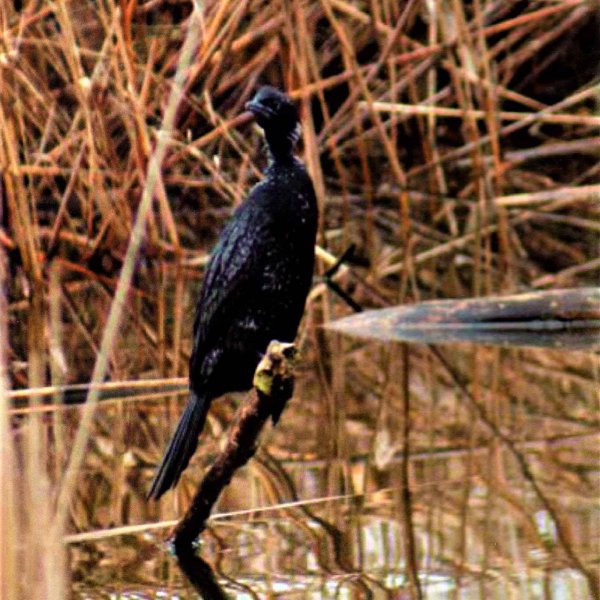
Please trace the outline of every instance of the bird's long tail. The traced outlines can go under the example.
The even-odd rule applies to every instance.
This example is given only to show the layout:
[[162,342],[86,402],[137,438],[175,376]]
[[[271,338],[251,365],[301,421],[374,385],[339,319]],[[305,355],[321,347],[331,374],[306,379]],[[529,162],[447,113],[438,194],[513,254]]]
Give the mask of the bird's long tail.
[[168,490],[176,485],[182,473],[187,466],[198,445],[198,438],[203,428],[210,403],[206,398],[191,391],[189,401],[179,421],[174,434],[170,441],[161,463],[146,497],[157,500]]

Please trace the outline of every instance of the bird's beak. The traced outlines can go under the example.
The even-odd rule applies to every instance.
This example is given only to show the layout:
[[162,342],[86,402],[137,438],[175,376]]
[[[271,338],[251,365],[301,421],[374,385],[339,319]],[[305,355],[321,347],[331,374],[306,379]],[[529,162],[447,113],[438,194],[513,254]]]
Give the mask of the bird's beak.
[[249,111],[256,117],[268,118],[268,117],[272,116],[270,111],[265,106],[258,102],[251,100],[245,104],[245,109]]

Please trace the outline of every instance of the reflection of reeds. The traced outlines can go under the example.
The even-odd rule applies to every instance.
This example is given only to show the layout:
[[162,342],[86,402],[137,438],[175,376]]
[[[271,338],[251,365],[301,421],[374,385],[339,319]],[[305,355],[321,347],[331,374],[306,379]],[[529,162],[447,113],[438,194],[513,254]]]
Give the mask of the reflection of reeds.
[[[331,265],[353,241],[359,266],[342,266],[335,278],[364,307],[435,298],[478,296],[535,289],[597,285],[599,143],[594,55],[588,40],[598,37],[593,2],[494,3],[448,1],[359,3],[343,0],[274,3],[227,0],[203,3],[195,59],[184,73],[184,94],[171,126],[166,115],[193,3],[147,2],[39,3],[26,12],[0,2],[0,146],[1,192],[0,245],[10,256],[8,276],[0,278],[7,293],[8,336],[0,335],[7,386],[24,395],[2,396],[0,432],[2,483],[2,524],[2,549],[32,548],[30,558],[2,553],[3,586],[17,585],[16,573],[33,567],[33,554],[41,551],[21,514],[36,515],[35,527],[49,530],[58,489],[69,530],[86,531],[173,517],[170,501],[148,508],[142,494],[180,408],[170,385],[185,372],[194,297],[212,239],[259,172],[256,133],[242,113],[243,103],[261,80],[285,87],[300,102],[304,125],[304,156],[316,182],[322,209],[319,270]],[[298,377],[301,403],[291,405],[275,433],[271,445],[300,467],[313,457],[325,463],[323,495],[376,493],[377,487],[413,485],[414,523],[418,569],[436,562],[419,554],[419,531],[441,538],[457,573],[479,573],[483,595],[487,568],[497,560],[534,569],[527,550],[494,546],[495,515],[507,509],[513,519],[505,532],[547,552],[549,567],[593,562],[585,527],[574,518],[571,506],[587,502],[595,456],[591,442],[566,451],[572,465],[549,440],[596,431],[597,366],[592,357],[530,350],[459,350],[444,354],[492,425],[521,450],[565,529],[575,560],[536,538],[530,484],[517,474],[505,448],[429,352],[410,346],[409,404],[399,383],[397,349],[332,338],[312,325],[348,313],[323,284],[316,284],[309,302],[303,362],[317,368]],[[62,406],[64,385],[90,382],[97,357],[96,380],[106,371],[112,380],[164,380],[165,401],[107,402],[96,414]],[[372,450],[396,464],[400,450],[412,454],[408,472],[367,464],[359,469],[352,458]],[[435,478],[440,461],[462,474],[462,495],[452,494]],[[215,432],[231,418],[230,405],[216,402],[211,420]],[[175,494],[184,504],[193,492],[193,465]],[[249,498],[233,486],[222,510],[233,510]],[[209,461],[215,442],[208,432],[197,461]],[[486,503],[485,523],[473,523],[477,503]],[[132,261],[143,221],[142,260]],[[41,387],[56,400],[51,410],[45,397],[27,391]],[[487,488],[483,500],[469,489],[474,480]],[[256,477],[250,500],[266,500]],[[159,174],[157,166],[162,143],[170,144]],[[398,520],[406,505],[395,491]],[[59,547],[43,556],[64,560]],[[342,515],[324,515],[343,528]],[[43,537],[55,545],[58,529]],[[64,589],[59,565],[55,589]],[[482,543],[480,556],[467,542]]]

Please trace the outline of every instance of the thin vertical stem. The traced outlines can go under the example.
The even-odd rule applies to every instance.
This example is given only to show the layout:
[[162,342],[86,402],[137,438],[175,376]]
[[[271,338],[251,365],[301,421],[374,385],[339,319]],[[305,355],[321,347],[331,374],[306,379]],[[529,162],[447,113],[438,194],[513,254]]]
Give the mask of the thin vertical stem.
[[141,200],[122,268],[102,339],[91,381],[92,385],[85,404],[68,465],[61,485],[54,526],[62,531],[66,522],[70,497],[74,490],[76,478],[85,453],[91,424],[99,397],[99,390],[93,385],[102,382],[107,370],[109,355],[117,334],[128,291],[130,287],[137,257],[142,242],[147,217],[151,208],[155,189],[161,176],[160,172],[162,163],[170,142],[170,133],[174,126],[177,108],[181,100],[187,72],[199,42],[199,10],[197,6],[190,16],[186,35],[161,127],[157,134],[158,142],[149,162],[148,173]]

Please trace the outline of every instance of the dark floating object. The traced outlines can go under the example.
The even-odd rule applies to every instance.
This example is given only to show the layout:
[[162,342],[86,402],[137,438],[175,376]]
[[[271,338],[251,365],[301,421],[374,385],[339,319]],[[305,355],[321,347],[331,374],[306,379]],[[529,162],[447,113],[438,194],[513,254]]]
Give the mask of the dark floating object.
[[574,289],[564,289],[493,297],[429,301],[416,304],[368,311],[340,319],[329,324],[327,328],[351,336],[386,341],[407,341],[431,344],[465,342],[510,346],[557,347],[568,349],[600,349],[600,287]]

